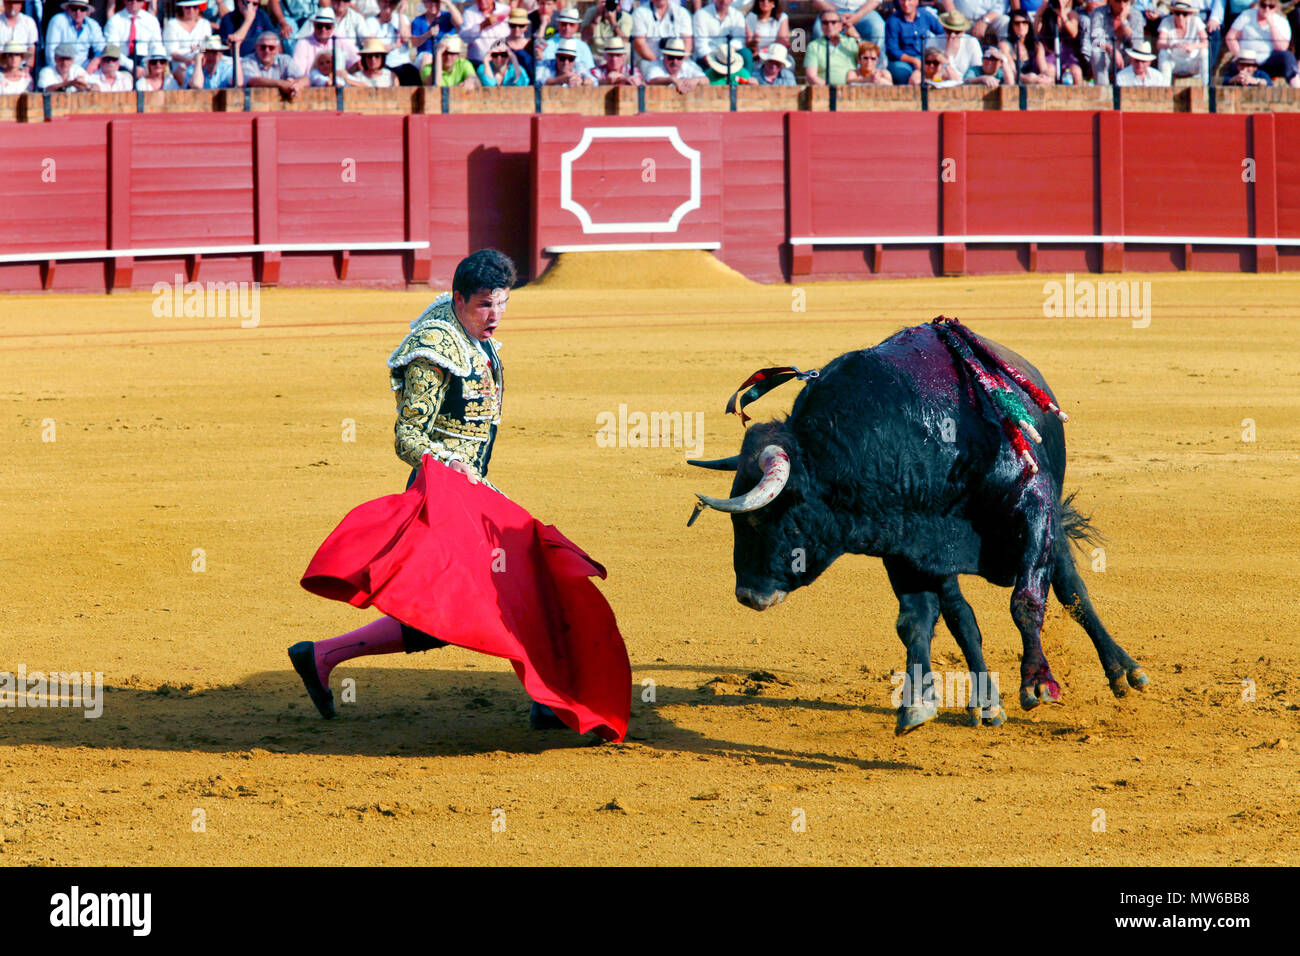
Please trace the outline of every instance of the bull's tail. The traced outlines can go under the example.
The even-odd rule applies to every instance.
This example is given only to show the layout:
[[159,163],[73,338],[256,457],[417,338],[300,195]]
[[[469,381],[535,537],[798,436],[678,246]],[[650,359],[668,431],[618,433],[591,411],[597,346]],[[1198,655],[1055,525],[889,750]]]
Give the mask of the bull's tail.
[[1104,536],[1093,526],[1091,516],[1082,514],[1073,503],[1077,492],[1072,492],[1060,502],[1060,526],[1064,533],[1064,540],[1073,542],[1081,548],[1084,544],[1098,545],[1105,541]]

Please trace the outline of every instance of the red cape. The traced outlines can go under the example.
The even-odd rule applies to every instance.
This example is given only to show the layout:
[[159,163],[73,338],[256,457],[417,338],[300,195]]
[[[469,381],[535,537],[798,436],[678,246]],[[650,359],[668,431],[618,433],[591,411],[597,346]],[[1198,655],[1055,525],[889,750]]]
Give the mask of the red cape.
[[627,652],[611,608],[589,577],[606,578],[606,570],[552,526],[545,525],[501,494],[425,457],[414,484],[405,492],[372,500],[352,510],[319,548],[300,582],[309,592],[364,608],[370,606],[442,641],[510,660],[531,699],[551,707],[566,724],[580,733],[591,731],[608,740],[624,739],[630,714],[631,674]]

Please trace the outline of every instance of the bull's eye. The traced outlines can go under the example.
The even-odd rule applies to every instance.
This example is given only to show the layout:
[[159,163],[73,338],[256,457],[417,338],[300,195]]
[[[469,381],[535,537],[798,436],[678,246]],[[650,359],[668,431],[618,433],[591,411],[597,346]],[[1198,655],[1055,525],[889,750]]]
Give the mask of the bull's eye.
[[755,514],[748,515],[746,520],[753,528],[757,529],[759,526],[759,520]]

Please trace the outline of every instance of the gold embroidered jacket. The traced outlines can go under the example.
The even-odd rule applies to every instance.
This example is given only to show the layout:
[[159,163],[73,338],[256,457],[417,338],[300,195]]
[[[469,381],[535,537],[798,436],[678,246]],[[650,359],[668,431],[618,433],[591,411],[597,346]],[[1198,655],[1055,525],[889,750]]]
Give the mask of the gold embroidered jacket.
[[394,445],[398,457],[416,469],[427,452],[443,463],[459,460],[469,465],[480,479],[486,477],[501,414],[503,391],[503,375],[495,341],[489,340],[480,345],[470,338],[454,315],[449,294],[438,297],[411,326],[411,331],[388,360],[391,388],[398,395]]

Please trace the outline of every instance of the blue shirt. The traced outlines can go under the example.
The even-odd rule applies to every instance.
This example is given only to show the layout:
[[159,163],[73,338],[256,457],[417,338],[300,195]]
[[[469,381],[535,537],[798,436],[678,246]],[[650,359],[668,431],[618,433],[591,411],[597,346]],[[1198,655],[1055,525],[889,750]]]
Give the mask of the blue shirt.
[[69,43],[75,46],[77,51],[76,65],[84,68],[90,59],[101,55],[105,42],[100,25],[88,15],[83,21],[81,32],[77,31],[68,13],[61,13],[53,17],[46,31],[45,46],[47,65],[54,66],[54,51],[61,43]]
[[931,37],[944,37],[944,30],[932,8],[919,6],[915,20],[909,23],[896,13],[887,20],[885,30],[887,56],[891,64],[900,59],[904,54],[921,59],[926,40]]
[[[234,67],[232,57],[223,55],[212,72],[204,75],[203,88],[207,90],[231,88],[234,83]],[[185,88],[189,90],[196,64],[190,64],[187,68],[185,78]]]
[[[456,34],[458,30],[453,26],[450,14],[446,12],[441,12],[436,20],[436,32],[422,44],[417,47],[417,53],[434,53],[436,45],[446,36]],[[431,26],[430,21],[422,14],[411,21],[411,32],[413,37],[419,36],[429,31]]]
[[[270,31],[279,36],[279,30],[263,8],[259,5],[253,25],[239,46],[238,55],[242,58],[255,56],[257,38],[263,32]],[[232,35],[237,32],[244,21],[243,13],[232,11],[221,18],[218,30],[221,39],[228,44]]]
[[[506,76],[500,86],[530,86],[531,82],[526,71],[512,62],[507,68]],[[493,74],[485,63],[477,67],[477,74],[483,86],[488,87],[494,87],[498,85]]]

